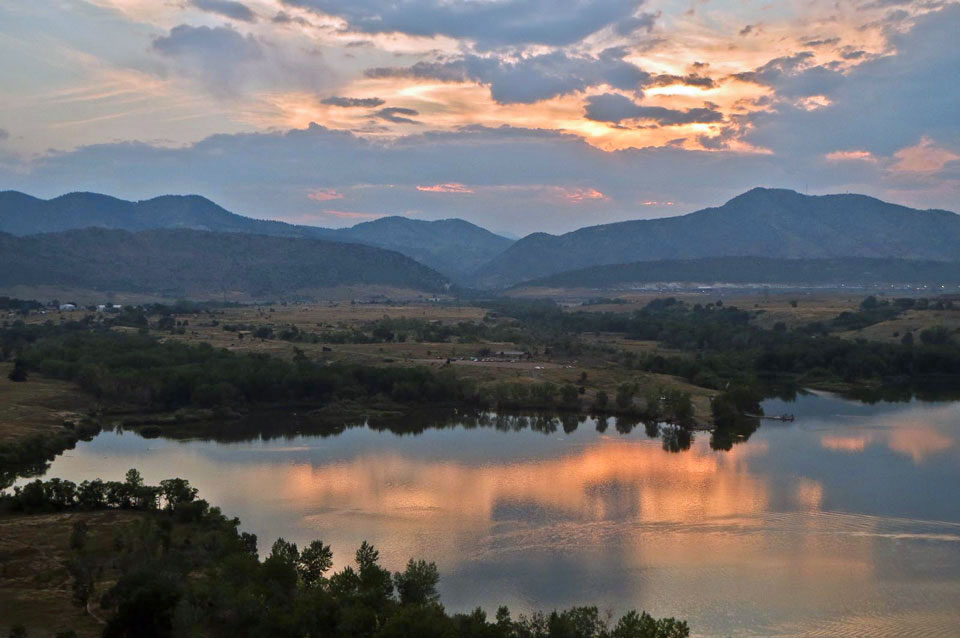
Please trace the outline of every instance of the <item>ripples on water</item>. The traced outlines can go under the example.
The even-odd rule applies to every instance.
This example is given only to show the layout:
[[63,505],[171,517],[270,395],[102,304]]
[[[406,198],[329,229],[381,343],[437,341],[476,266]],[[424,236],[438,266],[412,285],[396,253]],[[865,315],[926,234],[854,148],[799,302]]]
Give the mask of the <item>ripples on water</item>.
[[48,474],[78,481],[99,476],[118,480],[129,467],[138,467],[150,483],[176,474],[189,479],[206,498],[237,517],[267,545],[278,535],[301,544],[318,537],[332,544],[340,565],[347,561],[362,538],[377,544],[388,567],[398,569],[411,555],[438,561],[444,602],[453,610],[507,603],[519,611],[590,603],[619,610],[635,607],[688,619],[697,636],[960,636],[960,462],[960,403],[860,404],[826,396],[803,396],[796,403],[768,402],[767,413],[796,413],[796,423],[767,422],[748,439],[726,451],[713,450],[708,433],[696,433],[688,440],[648,439],[644,426],[597,429],[597,422],[541,421],[518,428],[517,421],[491,420],[496,427],[427,428],[415,437],[356,427],[328,437],[301,435],[233,442],[148,440],[132,434],[106,433],[55,460]]

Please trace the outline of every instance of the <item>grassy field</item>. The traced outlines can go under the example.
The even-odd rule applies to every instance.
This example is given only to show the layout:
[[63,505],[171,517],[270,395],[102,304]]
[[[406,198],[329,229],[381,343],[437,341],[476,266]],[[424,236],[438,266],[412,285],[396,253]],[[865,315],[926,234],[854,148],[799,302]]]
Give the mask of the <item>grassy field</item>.
[[27,437],[63,431],[63,421],[75,421],[88,410],[92,403],[90,399],[74,387],[71,383],[31,376],[26,383],[14,383],[7,378],[12,367],[11,363],[0,363],[0,444],[9,443]]
[[[32,515],[0,515],[0,634],[7,635],[11,626],[19,623],[27,627],[29,636],[53,636],[56,632],[74,629],[80,638],[100,636],[104,625],[96,616],[97,602],[90,603],[90,613],[72,603],[71,577],[66,566],[70,558],[70,534],[74,523],[83,519],[89,527],[87,551],[96,554],[109,552],[115,537],[127,526],[136,522],[143,515],[135,512],[99,511]],[[116,576],[107,568],[97,579],[96,596],[106,590]]]
[[[634,341],[616,333],[590,333],[581,335],[582,342],[596,347],[580,358],[547,356],[536,352],[529,358],[482,356],[481,351],[518,351],[523,347],[514,343],[458,343],[456,338],[444,343],[393,342],[377,343],[327,343],[323,335],[361,328],[381,319],[415,319],[436,324],[482,321],[487,312],[481,307],[423,302],[388,305],[328,301],[323,303],[236,307],[176,316],[179,334],[150,329],[160,339],[209,344],[234,351],[262,353],[287,359],[300,355],[316,361],[360,363],[365,365],[449,367],[484,384],[505,381],[527,383],[547,381],[584,387],[584,405],[590,405],[600,389],[612,397],[623,382],[636,382],[643,388],[681,389],[692,394],[700,423],[709,422],[709,402],[715,391],[690,385],[682,379],[627,370],[617,364],[613,351],[686,357],[693,354],[670,350],[650,341]],[[39,380],[18,386],[7,381],[4,374],[0,382],[0,396],[6,399],[0,413],[0,439],[36,428],[58,426],[72,411],[84,408],[82,396],[65,385]],[[759,312],[753,322],[767,330],[781,322],[791,328],[815,321],[828,322],[842,312],[857,310],[864,296],[835,292],[818,294],[755,294],[725,297],[723,304]],[[960,329],[960,311],[911,310],[898,318],[841,336],[894,342],[907,331],[918,331],[938,324],[954,330]],[[627,312],[641,308],[662,293],[623,293],[624,303],[567,307],[566,312],[593,311]],[[267,325],[277,332],[293,326],[309,337],[318,336],[319,342],[255,338],[253,332]],[[674,295],[690,303],[717,303],[716,293],[685,293]],[[33,315],[28,321],[58,320],[61,316],[78,319],[88,313]],[[241,327],[239,331],[224,330],[224,326]]]

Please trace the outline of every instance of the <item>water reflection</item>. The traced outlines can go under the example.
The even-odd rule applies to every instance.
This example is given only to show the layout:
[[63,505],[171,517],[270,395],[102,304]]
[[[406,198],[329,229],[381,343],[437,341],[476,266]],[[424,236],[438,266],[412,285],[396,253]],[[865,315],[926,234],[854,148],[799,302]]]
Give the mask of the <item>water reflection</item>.
[[[266,440],[250,431],[230,431],[229,441],[146,439],[131,434],[105,433],[55,461],[49,474],[79,480],[96,476],[117,479],[130,467],[139,467],[149,482],[176,474],[191,479],[204,496],[238,517],[265,542],[280,535],[301,543],[319,537],[332,544],[338,561],[345,561],[362,538],[377,544],[388,567],[397,568],[411,556],[430,557],[441,567],[443,600],[454,610],[505,602],[520,610],[588,603],[620,609],[631,607],[687,618],[700,635],[951,635],[960,622],[960,503],[951,492],[960,482],[960,456],[955,440],[960,428],[960,404],[859,404],[827,396],[800,396],[794,404],[771,401],[767,412],[798,414],[795,424],[767,422],[752,435],[729,434],[730,451],[717,451],[717,437],[648,424],[535,416],[462,415],[426,428],[430,420],[309,432],[316,426],[303,416],[279,424],[284,436]],[[418,436],[399,436],[390,432],[419,432]]]

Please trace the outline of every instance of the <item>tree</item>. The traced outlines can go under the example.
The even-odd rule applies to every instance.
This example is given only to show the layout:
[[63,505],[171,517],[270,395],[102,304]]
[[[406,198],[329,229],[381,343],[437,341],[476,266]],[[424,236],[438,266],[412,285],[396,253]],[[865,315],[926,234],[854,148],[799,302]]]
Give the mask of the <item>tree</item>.
[[618,387],[615,399],[615,402],[618,409],[623,410],[627,410],[633,408],[633,400],[636,389],[632,384],[624,383]]
[[321,582],[325,573],[333,566],[333,555],[330,545],[325,545],[319,540],[315,540],[303,550],[297,563],[297,571],[302,581],[308,586],[313,586]]
[[608,405],[609,401],[608,395],[605,391],[601,390],[597,392],[595,399],[594,404],[595,409],[602,411],[606,409]]
[[28,374],[26,363],[23,359],[18,358],[14,362],[14,367],[8,375],[9,379],[14,382],[27,382]]
[[672,618],[655,619],[645,612],[639,614],[635,611],[631,611],[621,618],[611,633],[611,638],[687,638],[689,634],[689,629],[686,622],[676,620]]
[[160,491],[166,503],[166,509],[170,511],[175,511],[180,504],[194,501],[198,491],[197,488],[192,488],[187,480],[178,478],[161,480],[160,485]]
[[422,605],[438,601],[439,597],[436,588],[440,578],[436,564],[432,562],[428,563],[423,560],[416,561],[410,559],[403,573],[398,572],[394,574],[394,584],[399,595],[401,604],[411,604]]
[[578,392],[576,387],[571,384],[566,384],[561,389],[561,400],[563,404],[569,406],[578,404]]

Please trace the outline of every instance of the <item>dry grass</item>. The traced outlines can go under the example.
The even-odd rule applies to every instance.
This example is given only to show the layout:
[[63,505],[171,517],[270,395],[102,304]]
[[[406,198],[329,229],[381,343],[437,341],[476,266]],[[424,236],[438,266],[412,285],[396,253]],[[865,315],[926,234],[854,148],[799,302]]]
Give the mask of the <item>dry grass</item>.
[[0,444],[35,435],[62,430],[64,420],[76,420],[91,406],[91,401],[70,383],[31,375],[27,382],[15,383],[7,379],[12,366],[8,363],[0,363]]
[[[80,637],[95,637],[101,634],[104,625],[71,602],[71,578],[66,567],[70,557],[69,541],[73,523],[83,519],[89,526],[87,552],[109,552],[116,530],[137,520],[138,515],[132,512],[102,511],[88,512],[6,516],[0,517],[0,631],[5,636],[12,625],[21,624],[27,627],[29,636],[53,636],[56,632],[74,629]],[[108,570],[98,580],[97,595],[109,588],[111,575]],[[96,602],[89,605],[94,613],[98,611]]]
[[858,331],[851,331],[839,334],[845,338],[860,338],[891,343],[899,343],[902,337],[908,332],[915,332],[915,338],[919,338],[919,333],[923,330],[939,326],[945,327],[955,335],[955,339],[960,340],[960,311],[954,310],[909,310],[898,318],[869,326]]

